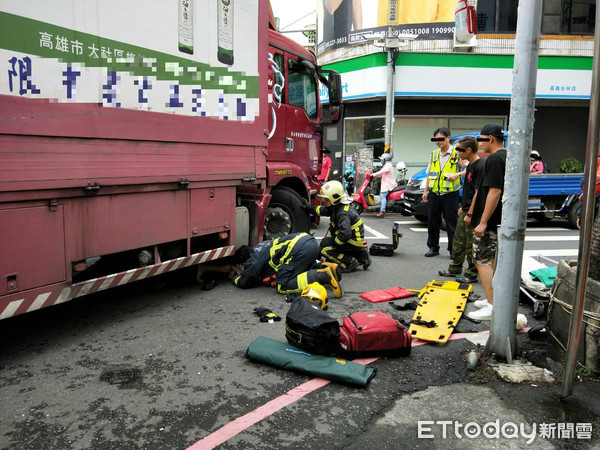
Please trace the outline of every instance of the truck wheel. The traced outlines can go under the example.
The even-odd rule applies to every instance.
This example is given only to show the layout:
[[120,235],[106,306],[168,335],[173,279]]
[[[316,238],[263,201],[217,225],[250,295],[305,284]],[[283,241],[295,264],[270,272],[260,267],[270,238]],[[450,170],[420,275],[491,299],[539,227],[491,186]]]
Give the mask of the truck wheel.
[[533,214],[533,217],[535,221],[542,224],[546,224],[550,222],[554,217],[554,213],[552,212],[547,212],[545,213],[539,213]]
[[354,210],[360,215],[364,210],[364,209],[363,205],[355,201],[351,203],[351,205]]
[[284,235],[296,232],[309,232],[310,228],[310,217],[302,210],[303,201],[299,194],[287,187],[282,186],[273,189],[271,193],[272,197],[270,201],[265,219],[264,234],[264,240],[275,239]]
[[570,227],[576,229],[577,227],[577,221],[579,212],[582,206],[581,202],[578,200],[571,204],[571,205],[567,214],[568,224],[569,222]]
[[419,215],[414,215],[415,219],[423,223],[427,223],[428,222],[428,218],[427,216]]

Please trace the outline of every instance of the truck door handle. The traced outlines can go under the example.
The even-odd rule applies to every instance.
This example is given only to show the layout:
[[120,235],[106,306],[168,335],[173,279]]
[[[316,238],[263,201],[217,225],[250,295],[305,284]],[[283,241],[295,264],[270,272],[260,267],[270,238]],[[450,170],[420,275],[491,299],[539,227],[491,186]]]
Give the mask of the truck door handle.
[[291,138],[286,138],[285,143],[285,152],[288,153],[292,153],[294,150],[294,140]]

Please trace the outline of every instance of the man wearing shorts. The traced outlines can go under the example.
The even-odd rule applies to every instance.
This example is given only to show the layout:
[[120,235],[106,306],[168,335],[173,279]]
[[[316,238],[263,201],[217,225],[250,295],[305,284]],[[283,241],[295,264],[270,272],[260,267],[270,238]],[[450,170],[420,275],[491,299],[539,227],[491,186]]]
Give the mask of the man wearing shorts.
[[486,298],[474,303],[480,310],[467,314],[470,318],[478,320],[491,320],[493,305],[493,293],[492,282],[497,245],[497,229],[501,222],[502,208],[502,199],[504,184],[507,151],[504,147],[504,131],[501,125],[492,123],[483,126],[478,140],[481,151],[489,154],[485,166],[483,176],[474,196],[472,204],[473,210],[471,220],[474,227],[473,246],[473,259],[476,265]]

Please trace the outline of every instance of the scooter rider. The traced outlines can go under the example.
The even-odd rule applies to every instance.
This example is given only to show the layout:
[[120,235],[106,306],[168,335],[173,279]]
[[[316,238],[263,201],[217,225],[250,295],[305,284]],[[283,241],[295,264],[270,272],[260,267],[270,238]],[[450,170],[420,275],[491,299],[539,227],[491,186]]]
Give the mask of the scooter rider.
[[335,180],[324,183],[318,196],[324,199],[324,204],[315,208],[305,203],[304,209],[320,216],[330,216],[329,228],[331,235],[321,240],[320,249],[321,255],[327,260],[339,264],[339,270],[344,273],[354,271],[361,263],[365,270],[371,265],[371,259],[367,250],[363,248],[364,238],[364,227],[361,219],[357,212],[351,207],[351,198],[347,196],[341,183]]
[[382,164],[382,169],[372,174],[372,176],[381,178],[381,183],[380,196],[381,202],[380,211],[376,217],[381,218],[385,215],[387,203],[387,196],[398,184],[394,177],[393,167],[390,162],[392,158],[389,153],[384,153],[379,157]]
[[337,268],[335,264],[329,264],[317,269],[312,268],[319,256],[319,246],[315,238],[305,233],[294,233],[272,240],[264,241],[253,247],[241,273],[233,276],[233,283],[243,289],[251,288],[257,286],[261,283],[276,286],[279,293],[286,294],[299,293],[308,285],[317,282],[332,289],[336,298],[342,297],[342,292],[338,282],[341,277],[337,273]]

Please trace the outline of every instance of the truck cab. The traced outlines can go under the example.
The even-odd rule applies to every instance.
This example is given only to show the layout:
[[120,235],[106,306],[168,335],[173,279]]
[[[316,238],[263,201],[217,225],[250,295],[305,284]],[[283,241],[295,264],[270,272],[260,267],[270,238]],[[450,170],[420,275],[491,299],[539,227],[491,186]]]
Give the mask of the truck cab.
[[271,29],[269,35],[269,80],[270,90],[267,168],[267,188],[271,196],[265,217],[264,230],[264,239],[270,239],[293,232],[309,231],[311,225],[310,219],[301,207],[305,200],[318,205],[317,195],[322,184],[316,179],[321,167],[322,157],[321,153],[322,143],[321,124],[323,119],[319,96],[319,82],[329,89],[330,103],[330,111],[329,122],[333,123],[341,118],[334,113],[341,103],[341,89],[340,76],[332,70],[326,74],[317,64],[314,56],[300,45]]

